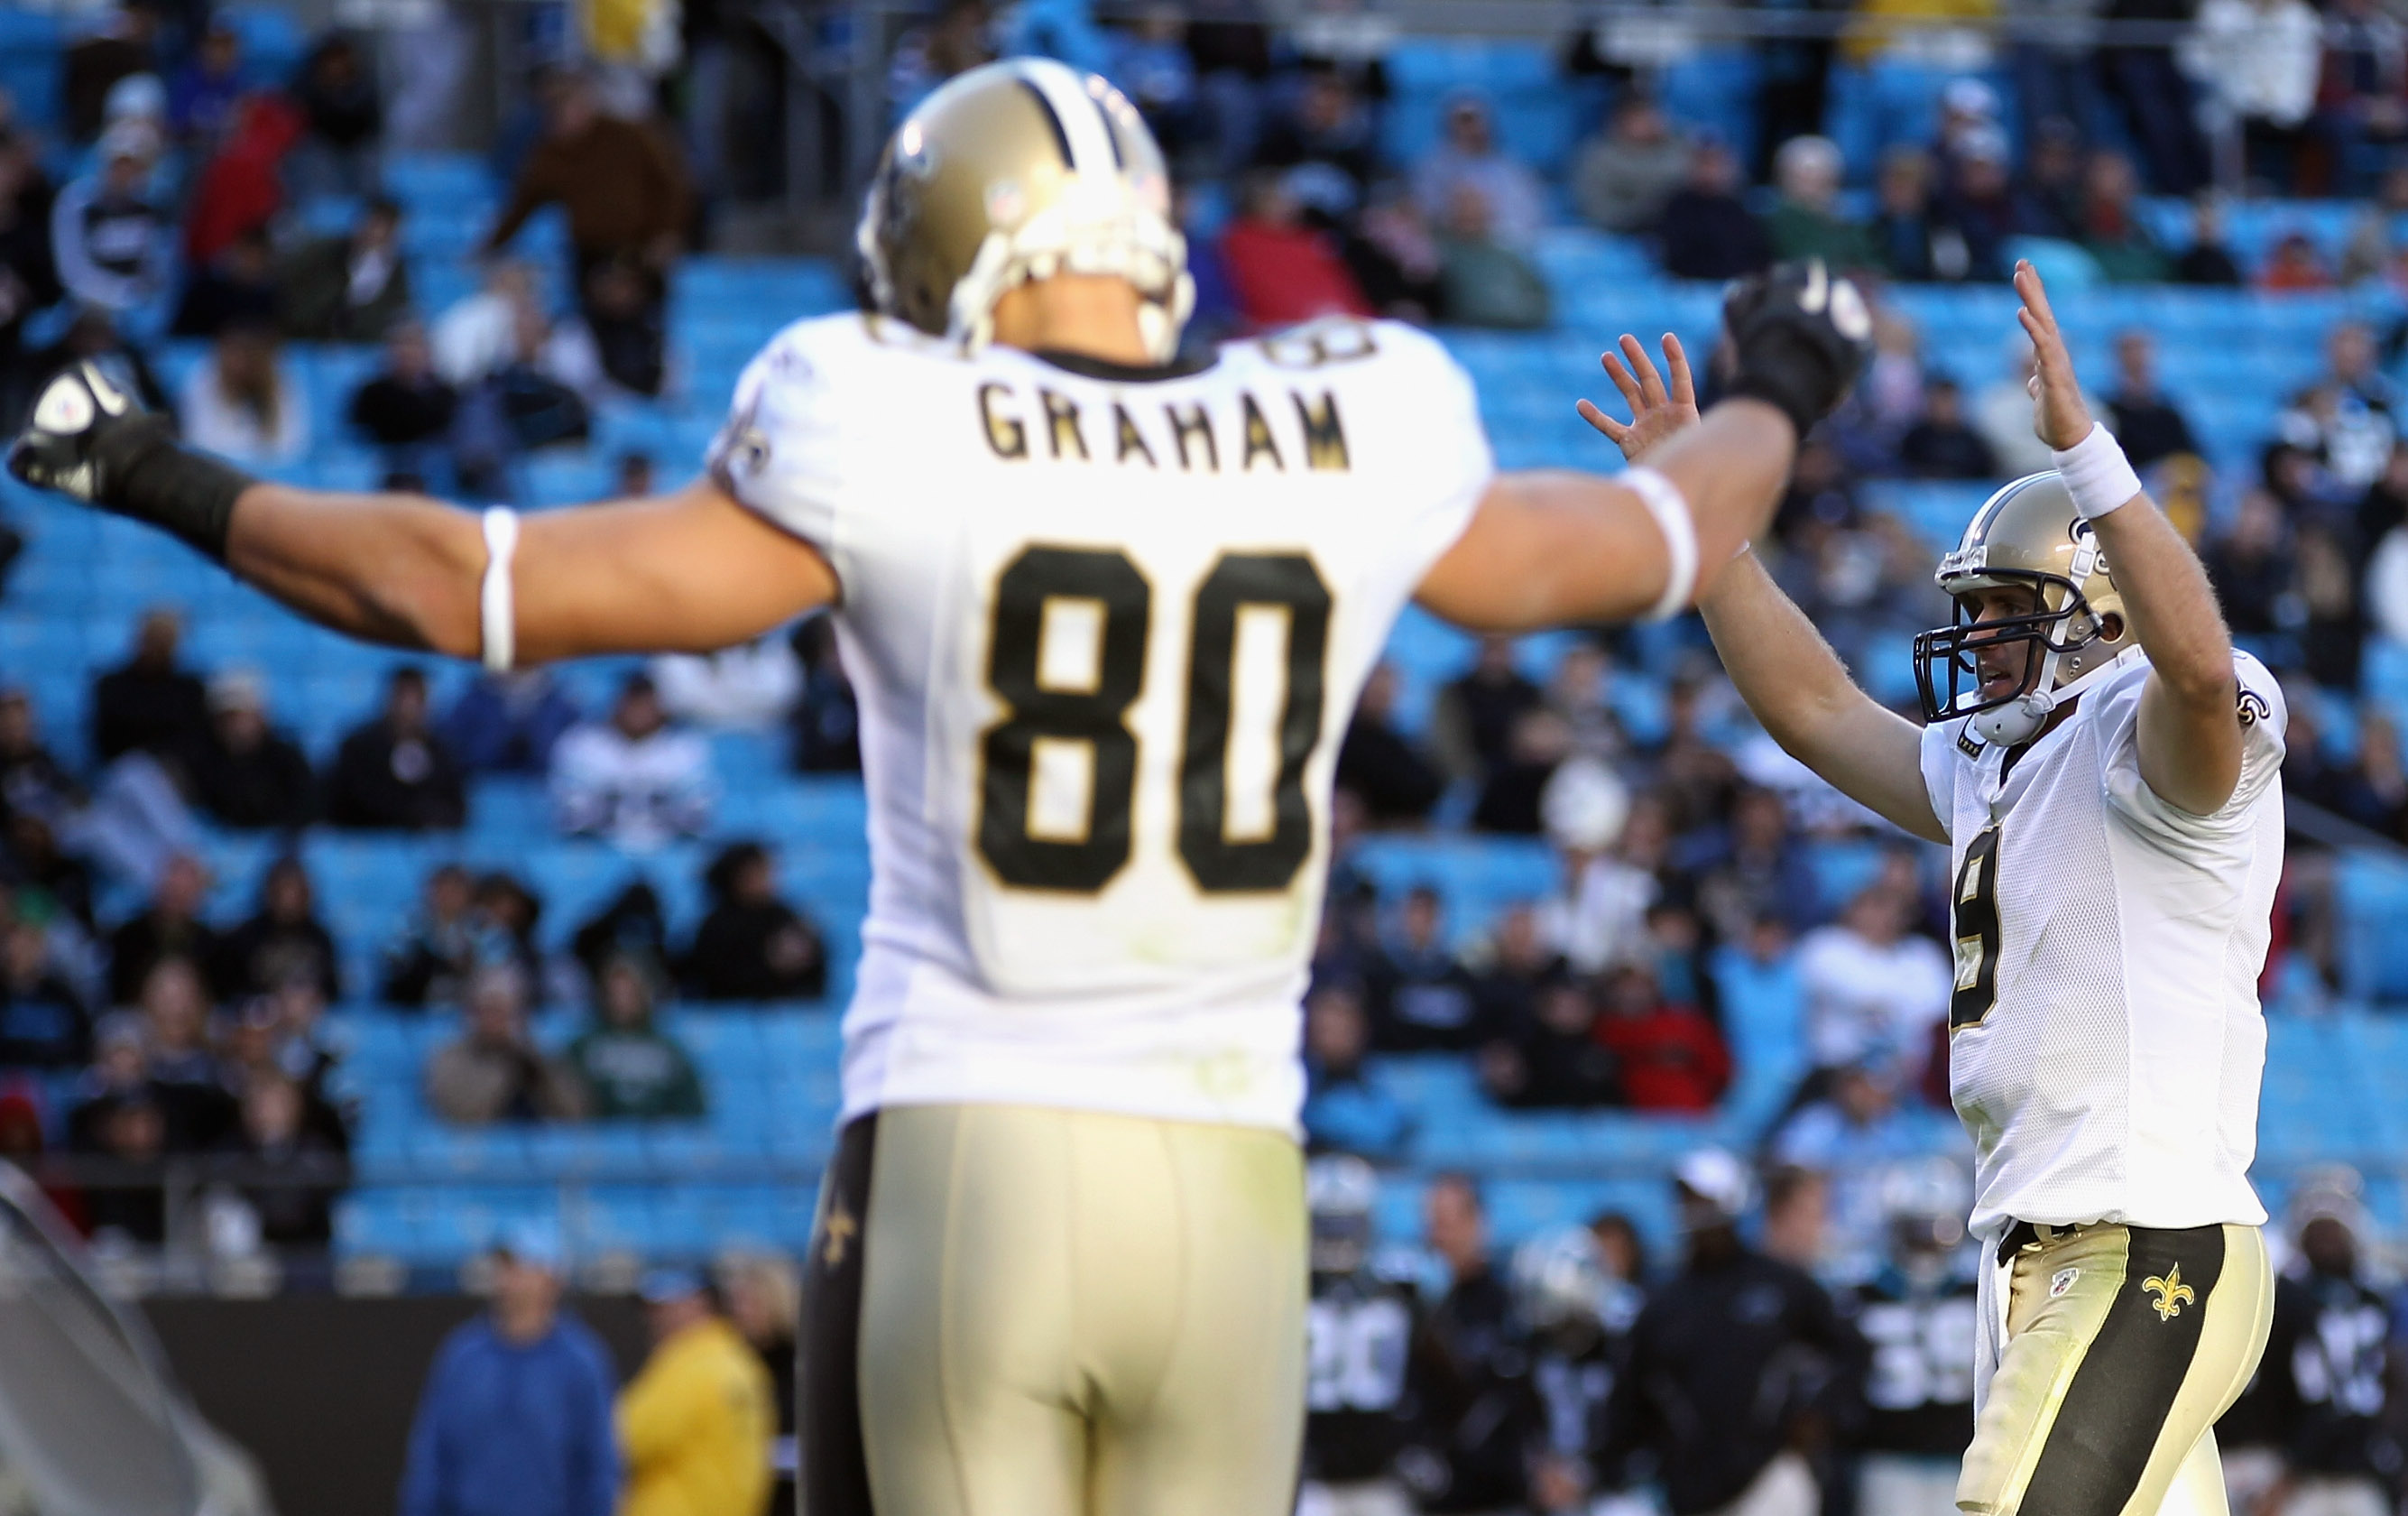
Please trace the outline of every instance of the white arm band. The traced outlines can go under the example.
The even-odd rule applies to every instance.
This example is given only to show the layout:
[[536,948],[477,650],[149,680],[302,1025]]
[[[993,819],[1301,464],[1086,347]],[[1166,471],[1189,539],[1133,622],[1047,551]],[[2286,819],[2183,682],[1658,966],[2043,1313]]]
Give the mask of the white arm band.
[[1664,539],[1668,561],[1668,576],[1662,594],[1643,618],[1649,621],[1663,621],[1689,608],[1696,585],[1698,565],[1698,550],[1691,509],[1678,489],[1660,472],[1644,467],[1626,469],[1617,480],[1633,490],[1653,517]]
[[519,520],[511,509],[495,506],[482,513],[482,529],[489,555],[480,594],[482,664],[491,672],[509,671],[514,662],[514,602],[511,570],[519,535]]
[[2063,478],[2077,512],[2086,520],[2094,520],[2121,507],[2142,494],[2143,484],[2115,439],[2101,423],[2095,423],[2091,432],[2071,448],[2053,453],[2053,464]]

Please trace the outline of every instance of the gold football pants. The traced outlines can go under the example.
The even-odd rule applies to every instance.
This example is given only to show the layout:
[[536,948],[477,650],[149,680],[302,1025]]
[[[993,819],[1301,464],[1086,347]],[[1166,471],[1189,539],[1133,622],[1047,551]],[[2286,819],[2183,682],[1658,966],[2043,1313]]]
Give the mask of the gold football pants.
[[799,1406],[804,1516],[1287,1516],[1295,1497],[1302,1426],[1308,1233],[1299,1150],[1272,1131],[1009,1105],[896,1106],[847,1124],[822,1189],[809,1266]]
[[2224,1516],[2223,1484],[2211,1429],[2255,1373],[2271,1324],[2273,1282],[2262,1236],[2256,1226],[2226,1225],[2173,1230],[2100,1225],[2042,1236],[2015,1249],[2007,1262],[2005,1338],[1962,1469],[1956,1504],[1981,1516]]

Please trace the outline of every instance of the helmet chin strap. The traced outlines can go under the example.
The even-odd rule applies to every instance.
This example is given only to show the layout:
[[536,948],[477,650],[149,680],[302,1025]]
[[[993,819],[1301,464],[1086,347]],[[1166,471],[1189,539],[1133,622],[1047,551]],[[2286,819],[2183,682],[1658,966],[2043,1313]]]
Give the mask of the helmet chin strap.
[[2061,686],[2053,687],[2059,655],[2053,651],[2044,657],[2038,687],[2014,700],[1970,717],[1969,726],[1985,741],[1998,746],[2014,747],[2028,742],[2039,736],[2055,708],[2070,701],[2114,669],[2117,659],[2111,655],[2097,667]]

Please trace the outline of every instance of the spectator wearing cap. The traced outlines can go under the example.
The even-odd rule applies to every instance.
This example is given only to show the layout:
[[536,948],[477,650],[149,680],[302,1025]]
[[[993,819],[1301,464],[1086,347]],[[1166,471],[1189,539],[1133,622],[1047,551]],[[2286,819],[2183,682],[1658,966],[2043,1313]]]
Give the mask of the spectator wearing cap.
[[384,337],[384,365],[351,394],[346,411],[349,424],[377,447],[386,467],[413,470],[424,477],[440,477],[448,464],[448,441],[460,408],[460,393],[435,370],[426,332],[417,322],[405,319],[392,325]]
[[400,205],[388,197],[375,195],[364,203],[348,233],[305,240],[280,260],[276,282],[280,294],[279,321],[285,337],[303,341],[372,342],[380,340],[408,314],[411,299],[407,266],[402,254]]
[[166,269],[166,217],[151,195],[150,181],[160,151],[155,132],[142,123],[128,121],[111,128],[102,138],[96,168],[64,185],[53,202],[50,224],[52,258],[59,279],[70,296],[80,304],[118,314],[141,304],[162,286]]
[[238,830],[296,829],[311,819],[316,784],[309,763],[297,744],[267,723],[265,679],[253,669],[228,669],[213,676],[207,686],[208,726],[201,739],[188,746],[182,762],[197,807],[221,825]]
[[1772,246],[1763,224],[1740,198],[1741,165],[1727,144],[1710,136],[1699,139],[1692,151],[1686,180],[1666,203],[1656,230],[1664,268],[1676,278],[1709,281],[1727,280],[1761,270],[1773,261]]
[[1863,228],[1842,216],[1837,201],[1845,165],[1840,148],[1828,138],[1811,135],[1794,137],[1782,144],[1774,158],[1774,173],[1780,198],[1766,224],[1777,256],[1784,259],[1819,258],[1837,271],[1871,267],[1879,262]]
[[1711,1148],[1691,1152],[1675,1168],[1674,1192],[1686,1250],[1679,1271],[1651,1292],[1630,1333],[1627,1364],[1617,1376],[1606,1408],[1599,1465],[1608,1485],[1626,1482],[1633,1457],[1651,1454],[1671,1516],[1745,1511],[1752,1516],[1815,1516],[1823,1498],[1806,1451],[1851,1418],[1870,1352],[1812,1276],[1747,1247],[1738,1232],[1752,1189],[1745,1169],[1732,1154]]
[[653,1343],[652,1352],[619,1397],[614,1422],[625,1462],[625,1490],[619,1516],[760,1516],[769,1494],[777,1401],[766,1369],[744,1337],[719,1312],[702,1278],[689,1270],[655,1270],[639,1286]]
[[289,855],[276,859],[264,874],[256,913],[222,938],[213,980],[226,996],[260,995],[296,978],[311,984],[327,1003],[342,1000],[335,940],[315,913],[313,884],[299,859]]
[[582,725],[566,733],[553,749],[550,783],[559,826],[567,834],[604,837],[629,850],[649,850],[676,839],[698,834],[709,822],[717,789],[708,745],[698,734],[671,728],[652,678],[639,672],[624,682],[609,721]]
[[411,1429],[397,1508],[401,1516],[615,1516],[621,1463],[611,1419],[615,1375],[608,1350],[590,1328],[560,1308],[566,1263],[557,1231],[547,1225],[523,1223],[507,1230],[494,1251],[492,1308],[452,1332],[437,1353]]
[[428,1105],[441,1119],[461,1126],[573,1119],[582,1114],[580,1087],[531,1042],[524,1021],[528,989],[514,966],[490,966],[479,969],[466,986],[466,1029],[460,1037],[435,1051],[425,1070],[424,1090]]
[[1653,230],[1666,205],[1688,176],[1691,147],[1652,97],[1634,90],[1618,101],[1605,128],[1581,147],[1572,168],[1571,197],[1582,218],[1608,232],[1637,236]]
[[345,736],[327,781],[327,819],[337,827],[363,830],[457,830],[466,818],[464,776],[447,746],[428,727],[426,675],[414,666],[402,666],[389,676],[384,712]]
[[679,976],[691,994],[702,1001],[770,1001],[816,999],[825,993],[827,966],[824,942],[814,925],[777,894],[774,856],[761,844],[745,840],[722,850],[706,871],[705,881],[713,902],[679,964]]
[[583,1086],[585,1113],[596,1119],[697,1119],[706,1113],[703,1088],[687,1051],[654,1024],[655,982],[653,966],[635,954],[617,953],[605,960],[595,988],[595,1025],[571,1042],[563,1059],[565,1070]]
[[1456,204],[1458,190],[1468,187],[1477,193],[1486,210],[1489,235],[1501,246],[1522,250],[1534,243],[1544,221],[1544,192],[1534,171],[1508,152],[1498,140],[1494,114],[1488,103],[1474,94],[1457,93],[1443,107],[1441,142],[1412,169],[1412,193],[1426,220],[1444,225]]
[[185,441],[238,463],[269,466],[295,462],[307,454],[312,435],[308,405],[296,376],[282,359],[274,328],[265,319],[231,321],[218,331],[207,358],[192,371],[179,401]]

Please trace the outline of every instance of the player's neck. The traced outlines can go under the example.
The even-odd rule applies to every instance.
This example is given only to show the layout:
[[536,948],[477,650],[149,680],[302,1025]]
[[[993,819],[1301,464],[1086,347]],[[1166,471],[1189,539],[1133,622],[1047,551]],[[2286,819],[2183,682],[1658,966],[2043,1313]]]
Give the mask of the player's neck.
[[1143,339],[1140,315],[1143,300],[1132,284],[1116,277],[1067,274],[1030,282],[1013,288],[998,299],[994,310],[993,339],[996,344],[1030,352],[1065,353],[1130,367],[1148,367],[1156,361]]

